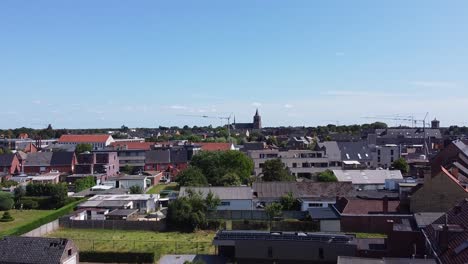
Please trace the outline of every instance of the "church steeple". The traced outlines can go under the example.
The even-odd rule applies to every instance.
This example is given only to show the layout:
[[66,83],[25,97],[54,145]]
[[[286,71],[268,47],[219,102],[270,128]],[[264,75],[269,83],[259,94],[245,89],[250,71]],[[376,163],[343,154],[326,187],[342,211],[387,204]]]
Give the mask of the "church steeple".
[[258,112],[258,108],[257,107],[256,112],[253,118],[253,128],[256,129],[260,129],[262,128],[261,121],[261,117]]
[[255,116],[259,116],[258,109],[257,107],[256,111]]

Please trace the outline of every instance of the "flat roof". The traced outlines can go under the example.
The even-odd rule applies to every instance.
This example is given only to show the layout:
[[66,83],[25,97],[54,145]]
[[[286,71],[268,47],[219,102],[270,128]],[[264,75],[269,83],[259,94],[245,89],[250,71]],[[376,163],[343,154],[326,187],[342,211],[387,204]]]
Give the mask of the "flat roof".
[[350,181],[354,184],[385,184],[385,180],[390,179],[403,179],[401,171],[397,170],[333,170],[334,174],[340,182],[346,181]]

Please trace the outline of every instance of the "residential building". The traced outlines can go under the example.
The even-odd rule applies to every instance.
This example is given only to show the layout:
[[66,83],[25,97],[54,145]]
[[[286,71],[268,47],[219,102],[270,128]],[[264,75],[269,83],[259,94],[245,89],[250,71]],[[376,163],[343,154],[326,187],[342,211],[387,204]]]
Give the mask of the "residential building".
[[438,263],[450,264],[467,263],[468,261],[468,232],[466,223],[468,222],[468,201],[465,199],[453,207],[432,223],[426,226],[422,231],[426,240],[427,252],[438,261]]
[[326,147],[317,147],[312,150],[283,150],[275,149],[255,150],[247,152],[248,156],[253,160],[255,177],[261,175],[263,166],[265,161],[279,158],[288,169],[293,176],[300,177],[312,178],[315,173],[323,172],[328,169],[341,169],[341,162],[337,161],[334,154],[332,159],[328,157],[328,153]]
[[250,210],[254,209],[253,204],[252,189],[249,187],[181,187],[179,194],[179,197],[184,197],[189,195],[189,190],[190,190],[196,193],[200,192],[204,197],[211,192],[221,200],[220,204],[217,208],[217,210]]
[[117,209],[110,212],[105,215],[105,220],[136,220],[138,217],[138,210],[134,209]]
[[70,174],[74,172],[76,161],[76,157],[74,152],[39,152],[35,153],[30,153],[28,154],[23,166],[23,171],[27,174],[44,173],[52,171],[58,171],[62,173],[68,173]]
[[86,201],[82,203],[77,206],[79,208],[93,208],[116,209],[138,209],[142,213],[148,213],[156,211],[158,207],[159,194],[126,194],[124,195],[97,195],[90,198]]
[[376,129],[374,134],[368,134],[368,140],[370,145],[382,145],[393,144],[404,147],[414,145],[420,145],[425,146],[423,154],[427,153],[431,153],[438,150],[442,142],[442,135],[439,128],[387,128],[385,129]]
[[468,183],[468,146],[467,142],[461,140],[457,140],[452,142],[446,147],[439,152],[431,161],[431,175],[434,176],[440,173],[442,167],[443,167],[449,170],[454,169],[454,168],[458,170],[458,176],[455,175],[463,184]]
[[372,161],[370,167],[375,168],[380,168],[387,169],[391,168],[394,161],[398,160],[401,156],[401,151],[400,146],[393,144],[388,144],[384,145],[378,145],[371,148],[372,150]]
[[152,181],[147,177],[149,176],[139,175],[124,175],[122,176],[112,177],[107,180],[104,184],[105,185],[109,185],[115,188],[130,189],[130,187],[134,186],[138,186],[139,187],[144,191],[151,186],[152,186]]
[[169,172],[170,176],[174,177],[181,171],[188,167],[189,151],[183,145],[182,147],[176,146],[178,147],[160,148],[145,152],[145,165],[144,169],[147,171],[164,171]]
[[355,256],[357,253],[357,239],[352,235],[335,234],[292,232],[243,231],[226,231],[218,231],[213,241],[219,255],[229,258],[234,258],[237,263],[336,263],[338,256]]
[[42,149],[53,143],[57,142],[57,139],[18,139],[0,138],[0,147],[9,148],[7,149],[14,150],[23,150],[27,149],[30,144],[34,144],[34,146],[40,149]]
[[274,202],[278,202],[281,197],[291,193],[294,198],[298,199],[301,204],[301,211],[307,211],[311,208],[326,208],[336,203],[336,196],[342,196],[347,197],[354,196],[355,192],[351,183],[352,182],[313,182],[305,181],[303,182],[254,182],[252,188],[255,202],[264,205]]
[[468,190],[461,184],[459,180],[455,177],[447,170],[441,166],[441,172],[434,176],[427,175],[424,179],[424,184],[410,196],[410,210],[415,213],[420,212],[443,212],[447,211],[465,198],[468,198]]
[[0,173],[2,173],[8,175],[12,175],[20,173],[21,169],[20,160],[19,162],[18,155],[14,154],[2,154],[4,155],[0,155]]
[[68,239],[60,238],[29,237],[21,236],[7,236],[0,239],[0,263],[47,264],[55,263],[62,264],[74,264],[79,263],[78,249],[72,241]]
[[398,170],[386,170],[381,169],[377,170],[333,170],[334,175],[336,176],[339,182],[347,182],[351,181],[356,190],[375,190],[384,189],[386,180],[394,179],[395,180],[402,180],[403,178],[401,172]]
[[119,159],[116,151],[107,151],[105,152],[94,152],[90,153],[88,152],[79,154],[77,157],[77,163],[75,166],[75,173],[80,174],[104,174],[109,177],[114,176],[118,173],[119,169]]
[[313,207],[308,209],[308,212],[312,221],[318,221],[320,228],[320,232],[341,232],[341,226],[340,215],[338,211],[332,206],[327,207]]
[[343,168],[348,169],[364,169],[372,166],[373,159],[372,152],[367,142],[363,141],[356,142],[337,142],[337,144],[341,154],[341,159],[343,163]]
[[60,179],[60,172],[56,171],[50,171],[50,172],[35,176],[28,176],[28,179],[33,183],[40,183],[44,184],[46,183],[55,184],[59,183]]
[[114,140],[111,135],[102,134],[88,135],[84,135],[86,134],[81,135],[65,134],[67,135],[63,135],[59,138],[58,143],[62,144],[66,144],[75,146],[79,144],[90,144],[93,146],[93,150],[101,150],[110,145]]
[[[70,220],[106,220],[106,216],[110,211],[110,209],[98,208],[83,208],[85,209],[80,209],[76,211],[70,216]],[[120,209],[115,209],[118,210]]]

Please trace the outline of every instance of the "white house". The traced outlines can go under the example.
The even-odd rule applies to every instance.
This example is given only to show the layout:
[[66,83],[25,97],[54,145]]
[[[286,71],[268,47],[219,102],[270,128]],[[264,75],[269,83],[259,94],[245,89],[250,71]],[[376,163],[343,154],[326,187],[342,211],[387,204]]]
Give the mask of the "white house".
[[99,150],[103,149],[108,146],[115,141],[111,135],[102,134],[88,135],[79,135],[65,134],[67,135],[63,135],[59,138],[58,143],[61,144],[71,145],[75,146],[79,144],[90,144],[92,145],[94,150]]
[[151,180],[148,179],[148,176],[140,175],[127,175],[125,176],[109,178],[104,184],[105,185],[109,185],[115,187],[113,188],[129,189],[133,186],[138,186],[142,188],[142,190],[146,190],[151,184]]
[[336,176],[339,182],[347,182],[351,181],[353,185],[356,190],[374,190],[385,189],[385,180],[393,179],[402,180],[403,176],[399,170],[386,170],[380,169],[378,170],[333,170],[334,175]]
[[123,195],[97,195],[78,205],[77,208],[94,208],[117,209],[138,209],[142,213],[148,213],[156,211],[158,207],[159,194],[127,194]]
[[204,198],[210,191],[221,200],[220,204],[217,208],[217,210],[253,210],[252,189],[249,187],[181,187],[179,194],[179,198],[180,197],[188,196],[189,189],[195,192],[200,192]]

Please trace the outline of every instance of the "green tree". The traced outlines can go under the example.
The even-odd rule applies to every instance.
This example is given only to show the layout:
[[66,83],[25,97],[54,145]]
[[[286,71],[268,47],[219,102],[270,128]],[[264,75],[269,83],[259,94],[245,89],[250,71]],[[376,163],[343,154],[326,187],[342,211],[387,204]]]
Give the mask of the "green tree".
[[133,174],[134,170],[134,167],[130,165],[126,164],[128,165],[126,165],[122,168],[120,170],[121,173],[129,174],[129,175]]
[[228,173],[236,173],[239,177],[242,183],[248,183],[249,179],[254,167],[253,161],[243,153],[238,151],[228,150],[230,151],[213,151],[211,152],[203,151],[193,156],[191,162],[191,166],[199,168],[208,181],[208,183],[214,186],[223,186],[222,177]]
[[169,204],[167,216],[170,227],[179,230],[192,232],[192,231],[206,227],[207,223],[206,214],[210,208],[216,208],[217,205],[219,205],[219,199],[213,195],[208,194],[206,198],[203,198],[202,194],[198,192],[187,190],[187,196],[182,197],[174,201]]
[[76,180],[75,183],[75,192],[79,192],[90,188],[94,186],[95,184],[95,178],[92,176],[87,176],[87,177],[80,179]]
[[207,186],[208,184],[206,177],[205,177],[200,169],[196,167],[191,166],[181,172],[177,175],[176,181],[179,185],[180,186]]
[[55,208],[58,208],[64,206],[66,202],[68,195],[68,189],[66,184],[64,183],[60,183],[58,184],[52,184],[52,190],[51,201],[55,206]]
[[265,181],[291,181],[295,180],[295,177],[291,175],[280,159],[271,159],[273,160],[268,160],[264,162],[262,170],[262,175],[263,173],[262,180]]
[[88,144],[83,143],[76,145],[75,152],[76,154],[80,154],[86,152],[90,152],[94,149],[93,148],[92,144]]
[[143,192],[143,190],[141,186],[137,185],[134,185],[129,188],[130,194],[142,194]]
[[399,170],[404,174],[408,173],[409,171],[409,166],[406,160],[402,157],[400,157],[400,158],[394,161],[392,165],[393,168]]
[[290,211],[299,210],[300,208],[300,204],[298,200],[293,196],[292,192],[289,192],[289,193],[285,195],[280,198],[280,203],[282,207],[283,210]]
[[322,172],[320,172],[317,176],[317,180],[320,182],[337,182],[338,180],[337,178],[331,170],[326,170]]
[[17,186],[14,190],[13,194],[14,196],[14,200],[17,205],[21,203],[22,198],[24,197],[26,193],[25,189],[21,186]]
[[16,182],[11,180],[7,180],[5,181],[1,183],[0,182],[0,187],[3,187],[8,188],[12,186],[16,186],[19,184]]
[[242,184],[240,177],[234,172],[229,172],[223,176],[220,180],[220,184],[221,184],[224,186],[238,186]]
[[10,193],[2,192],[0,192],[0,211],[6,211],[10,210],[13,206],[14,202],[12,197]]
[[274,202],[274,203],[269,204],[265,207],[265,211],[269,219],[269,226],[271,230],[271,221],[276,217],[282,216],[281,215],[283,209],[281,204],[279,203]]

